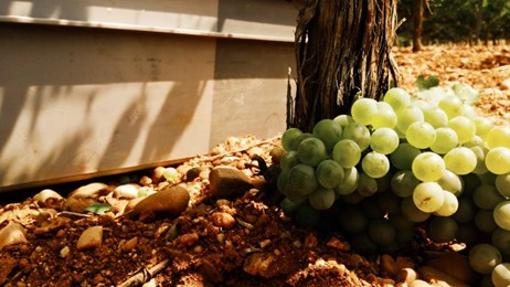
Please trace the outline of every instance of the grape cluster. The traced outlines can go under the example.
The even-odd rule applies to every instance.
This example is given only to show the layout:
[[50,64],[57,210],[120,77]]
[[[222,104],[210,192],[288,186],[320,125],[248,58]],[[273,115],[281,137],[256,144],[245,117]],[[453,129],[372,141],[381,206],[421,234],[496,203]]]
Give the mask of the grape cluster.
[[282,144],[286,152],[280,163],[281,172],[277,180],[278,189],[286,198],[280,203],[284,211],[293,216],[298,223],[308,226],[314,226],[333,222],[351,239],[353,247],[361,252],[392,251],[405,246],[413,241],[415,224],[424,226],[430,239],[438,243],[449,242],[455,239],[466,243],[470,247],[469,260],[474,271],[492,276],[490,280],[497,287],[510,285],[510,263],[501,263],[510,260],[510,127],[495,125],[489,118],[477,116],[463,95],[451,90],[441,93],[436,102],[427,102],[414,99],[402,88],[391,88],[380,102],[367,98],[360,98],[353,103],[350,115],[341,115],[333,119],[325,119],[318,122],[310,134],[291,127],[282,135]]

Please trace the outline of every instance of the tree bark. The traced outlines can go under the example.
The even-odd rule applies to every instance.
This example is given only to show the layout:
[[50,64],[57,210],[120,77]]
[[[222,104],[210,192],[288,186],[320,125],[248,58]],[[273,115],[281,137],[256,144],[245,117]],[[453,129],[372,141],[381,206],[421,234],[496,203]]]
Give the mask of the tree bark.
[[477,44],[480,43],[481,30],[482,26],[483,18],[483,4],[484,0],[479,0],[477,4],[477,12],[475,25],[475,29],[473,38],[474,40]]
[[397,0],[365,0],[361,1],[353,0],[306,0],[299,14],[295,38],[296,43],[297,79],[297,88],[293,111],[287,111],[293,116],[288,119],[288,127],[297,127],[305,131],[310,131],[315,123],[324,118],[332,118],[341,113],[347,113],[358,92],[365,97],[379,99],[391,84],[397,84],[397,69],[391,55],[391,49],[394,43],[396,24],[396,6]]
[[422,46],[421,38],[422,38],[423,25],[424,1],[425,0],[415,0],[414,3],[414,13],[413,46],[413,52],[417,52],[421,50]]

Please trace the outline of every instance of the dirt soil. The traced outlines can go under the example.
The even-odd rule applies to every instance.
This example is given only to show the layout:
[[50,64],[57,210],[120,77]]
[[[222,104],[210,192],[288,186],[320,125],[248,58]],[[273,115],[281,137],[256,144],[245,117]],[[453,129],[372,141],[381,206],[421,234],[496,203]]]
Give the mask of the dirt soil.
[[[0,230],[0,242],[18,239],[20,243],[0,248],[0,284],[7,286],[142,286],[222,286],[414,286],[403,283],[410,275],[402,270],[421,264],[421,253],[413,252],[373,257],[364,257],[351,251],[349,243],[339,233],[304,230],[292,223],[275,202],[274,187],[258,175],[264,163],[271,166],[273,159],[269,152],[279,144],[277,139],[261,141],[251,137],[228,139],[205,156],[199,156],[176,167],[176,176],[167,181],[159,169],[117,176],[101,185],[88,186],[80,196],[54,188],[62,197],[53,195],[48,198],[28,198],[24,202],[7,204],[0,208],[0,229],[15,222],[24,235],[6,237]],[[510,120],[510,46],[471,47],[465,46],[427,46],[421,53],[413,53],[408,49],[399,49],[396,53],[404,87],[414,90],[414,81],[419,74],[438,75],[443,85],[458,82],[468,83],[481,91],[481,99],[477,106],[480,113],[497,117],[501,123]],[[148,216],[141,220],[131,208],[144,197],[175,185],[184,186],[192,196],[188,209],[178,216]],[[216,166],[231,166],[251,179],[254,187],[239,196],[212,197],[209,184],[209,173]],[[78,242],[86,229],[93,226],[102,226],[100,241],[87,248],[80,247]],[[83,207],[98,203],[107,203],[112,207],[100,215],[85,211]],[[121,191],[115,187],[134,182],[135,195],[131,195],[132,188]],[[124,282],[130,279],[138,279],[134,284]],[[436,284],[418,286],[449,286]]]

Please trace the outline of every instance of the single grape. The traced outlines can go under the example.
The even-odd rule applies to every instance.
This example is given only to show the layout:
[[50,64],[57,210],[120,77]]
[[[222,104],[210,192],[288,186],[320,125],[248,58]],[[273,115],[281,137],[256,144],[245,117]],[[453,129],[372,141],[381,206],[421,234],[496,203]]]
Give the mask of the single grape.
[[390,244],[394,242],[396,235],[396,230],[388,221],[380,219],[381,220],[375,220],[370,222],[368,226],[368,233],[372,241],[381,246],[385,246]]
[[343,114],[344,115],[340,115],[334,118],[333,120],[337,123],[343,128],[344,128],[350,124],[355,122],[354,121],[351,116]]
[[459,142],[458,143],[458,138],[457,133],[452,129],[447,127],[444,127],[436,129],[436,138],[434,142],[431,146],[431,150],[439,154],[444,154],[446,153],[457,146]]
[[494,287],[508,287],[510,284],[510,263],[501,263],[497,265],[496,265],[492,271],[491,276],[491,280]]
[[510,198],[510,173],[505,173],[507,174],[501,174],[497,176],[495,181],[495,185],[499,193],[506,198]]
[[464,197],[459,198],[459,203],[457,211],[453,216],[454,219],[460,223],[467,223],[474,219],[476,208],[474,204],[470,198]]
[[385,127],[388,128],[395,128],[397,123],[397,116],[392,107],[388,104],[384,102],[378,102],[377,105],[378,109],[376,114],[373,115],[372,122],[372,127],[376,129]]
[[438,216],[447,217],[453,215],[458,209],[459,203],[457,197],[452,193],[445,191],[444,192],[444,201],[442,205],[434,214]]
[[353,103],[351,109],[351,115],[354,121],[362,125],[368,125],[372,123],[372,118],[377,112],[377,103],[374,99],[366,98],[360,98]]
[[393,109],[397,111],[410,105],[411,103],[411,97],[404,89],[396,87],[398,88],[392,88],[388,90],[384,96],[383,101],[387,103],[393,107]]
[[397,168],[403,170],[410,170],[412,165],[413,160],[420,154],[420,150],[414,147],[407,143],[401,143],[394,152],[390,155],[391,163]]
[[424,121],[424,117],[423,112],[417,107],[413,106],[409,106],[407,107],[402,109],[397,112],[397,119],[398,117],[397,125],[397,129],[404,134],[406,134],[408,127],[412,124],[416,122],[422,122]]
[[343,134],[344,139],[348,139],[352,140],[357,143],[361,151],[365,150],[369,145],[370,143],[370,133],[369,129],[365,126],[357,123],[354,123],[349,125],[344,129]]
[[369,176],[376,179],[385,176],[389,172],[390,166],[388,158],[383,154],[373,151],[368,153],[363,157],[362,162],[362,168],[365,173]]
[[510,127],[502,126],[495,126],[489,130],[485,137],[485,146],[490,149],[492,149],[498,147],[502,147],[509,148],[510,150]]
[[464,143],[469,141],[474,135],[475,137],[476,129],[475,124],[468,118],[464,116],[458,116],[451,119],[448,124],[448,127],[452,128],[457,134],[460,143]]
[[359,178],[358,170],[354,167],[347,169],[344,170],[344,176],[343,180],[338,186],[336,189],[336,193],[339,195],[345,195],[350,194],[354,192],[358,186]]
[[484,142],[482,138],[480,136],[476,135],[469,140],[469,141],[464,143],[463,146],[470,147],[479,147],[484,148]]
[[488,233],[492,232],[498,227],[493,218],[492,211],[490,210],[478,210],[475,216],[474,221],[475,225],[479,230],[483,232]]
[[461,178],[452,172],[448,170],[446,170],[443,176],[438,182],[438,183],[444,190],[452,193],[456,196],[459,196],[462,192],[464,184]]
[[493,268],[497,265],[501,263],[502,259],[501,253],[497,249],[491,245],[487,244],[478,244],[473,247],[469,252],[469,262],[471,267],[477,272],[483,274],[488,274],[492,272]]
[[424,149],[429,147],[433,145],[436,140],[436,132],[432,125],[426,122],[415,122],[409,126],[406,132],[406,136],[408,143],[419,149]]
[[501,174],[510,173],[510,149],[503,147],[497,147],[490,150],[486,155],[485,163],[489,171],[497,175]]
[[357,234],[365,230],[368,224],[368,220],[362,211],[352,206],[347,207],[342,209],[339,214],[338,221],[341,228],[343,230],[349,234]]
[[284,198],[280,203],[280,206],[285,213],[285,214],[290,215],[294,214],[294,213],[300,205],[300,203],[297,203],[293,201],[288,198]]
[[284,149],[288,151],[293,150],[292,147],[292,143],[296,138],[302,134],[302,131],[296,128],[290,128],[283,133],[281,141],[282,141],[282,145],[284,148]]
[[447,115],[450,119],[461,115],[463,112],[463,104],[461,100],[456,97],[452,96],[447,96],[442,99],[438,104],[439,108],[441,108]]
[[432,152],[424,152],[415,157],[412,163],[412,170],[415,177],[422,181],[436,181],[440,179],[444,174],[446,169],[445,162],[440,156]]
[[476,132],[481,138],[485,138],[485,137],[490,130],[494,127],[494,123],[490,118],[484,117],[475,117],[473,120],[474,123],[476,128]]
[[283,156],[282,157],[280,161],[280,166],[282,170],[283,171],[287,171],[289,170],[296,165],[299,164],[299,160],[298,155],[296,151],[289,151]]
[[501,228],[505,230],[510,231],[510,201],[504,201],[500,203],[494,208],[493,214],[493,218],[497,225]]
[[433,108],[434,106],[434,105],[424,100],[418,99],[413,99],[412,101],[412,105],[414,105],[421,109],[424,112],[429,109]]
[[332,189],[327,189],[319,188],[318,190],[309,195],[308,200],[309,200],[310,206],[317,210],[324,210],[328,209],[332,207],[335,201],[335,193]]
[[417,208],[413,201],[412,197],[407,197],[402,200],[401,205],[402,214],[408,219],[413,222],[417,223],[426,221],[430,216],[430,214],[422,211]]
[[473,201],[479,208],[489,210],[493,209],[501,202],[505,200],[505,199],[497,190],[493,185],[484,184],[476,188],[473,194]]
[[361,158],[361,149],[355,141],[348,139],[344,139],[335,144],[332,153],[332,158],[337,162],[344,168],[351,168],[358,164]]
[[288,151],[297,151],[297,150],[299,146],[302,141],[308,138],[313,137],[313,135],[309,133],[303,133],[301,134],[289,141],[288,146]]
[[508,256],[510,255],[510,231],[507,231],[500,228],[496,228],[492,233],[491,240],[491,242],[503,255]]
[[370,177],[363,173],[361,173],[360,176],[358,183],[358,193],[363,196],[367,197],[371,196],[377,192],[377,188],[378,188],[376,180]]
[[429,223],[427,229],[427,234],[434,242],[441,243],[452,241],[454,239],[458,229],[458,225],[453,219],[445,217],[434,217]]
[[391,182],[391,189],[397,196],[402,197],[408,197],[412,195],[415,187],[420,183],[418,179],[414,176],[412,172],[408,170],[402,170],[404,171],[399,171],[393,175]]
[[317,123],[314,127],[312,132],[313,136],[321,140],[326,146],[327,150],[331,150],[336,143],[342,138],[342,127],[338,123],[333,120],[329,119],[323,119]]
[[393,129],[387,128],[379,128],[372,133],[370,144],[372,150],[386,155],[391,153],[396,150],[399,145],[399,138],[397,133]]
[[317,166],[316,171],[316,177],[319,184],[326,189],[331,189],[336,188],[339,184],[343,182],[344,176],[344,171],[342,167],[335,161],[329,159],[323,161]]
[[306,196],[316,190],[318,186],[315,175],[315,170],[311,167],[303,164],[299,164],[290,169],[289,171],[287,183],[284,194],[292,199],[292,196]]
[[458,147],[449,151],[444,157],[444,161],[447,169],[453,172],[458,175],[465,175],[474,171],[477,165],[477,158],[475,154],[471,149],[464,147]]
[[413,201],[418,209],[424,212],[428,212],[430,213],[435,212],[440,209],[444,202],[445,198],[445,192],[440,185],[435,182],[425,182],[417,185],[413,193]]
[[488,169],[485,163],[485,158],[487,151],[484,147],[478,146],[473,146],[469,148],[472,150],[475,155],[477,159],[477,163],[476,167],[473,172],[473,173],[478,174],[483,174],[488,172]]
[[439,108],[435,107],[423,110],[425,121],[432,125],[435,129],[436,128],[446,127],[448,123],[448,117],[444,111]]
[[299,160],[303,163],[311,166],[315,166],[319,164],[323,159],[327,158],[327,154],[326,147],[323,142],[319,139],[314,137],[309,138],[305,139],[299,144],[297,152]]

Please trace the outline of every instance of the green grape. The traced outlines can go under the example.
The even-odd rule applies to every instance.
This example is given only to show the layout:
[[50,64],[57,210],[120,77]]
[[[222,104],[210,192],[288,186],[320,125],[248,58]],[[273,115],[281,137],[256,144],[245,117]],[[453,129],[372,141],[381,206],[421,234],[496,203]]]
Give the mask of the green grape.
[[331,189],[336,188],[339,184],[343,182],[344,176],[344,171],[342,167],[335,161],[327,159],[323,161],[317,166],[316,171],[316,177],[319,184],[323,187],[327,189]]
[[497,177],[497,175],[490,173],[486,173],[484,174],[478,175],[479,180],[481,184],[495,185],[495,181]]
[[471,199],[464,197],[460,197],[457,211],[453,216],[453,218],[460,223],[465,223],[469,222],[474,219],[475,214],[476,206],[475,208],[474,204]]
[[375,220],[370,222],[368,226],[368,232],[370,239],[378,245],[383,246],[389,245],[394,242],[396,235],[396,230],[388,221],[379,219],[381,220]]
[[424,120],[423,112],[417,107],[413,106],[409,106],[407,107],[402,109],[397,112],[397,119],[398,117],[397,125],[397,129],[401,132],[405,134],[406,134],[408,127],[412,124],[416,122],[423,122]]
[[365,232],[353,236],[352,240],[353,249],[363,254],[373,254],[377,252],[377,246],[370,238]]
[[475,225],[479,230],[483,232],[488,233],[492,232],[498,227],[493,218],[493,215],[491,210],[478,210],[476,214],[474,219]]
[[431,145],[431,150],[439,154],[444,154],[446,153],[457,146],[459,142],[458,143],[458,138],[457,133],[452,129],[447,127],[444,127],[436,129],[436,138],[435,142]]
[[280,203],[280,207],[281,207],[285,214],[290,215],[294,214],[294,213],[300,205],[300,203],[297,203],[293,201],[288,198],[284,198]]
[[316,210],[309,206],[309,205],[304,204],[299,206],[296,210],[294,214],[296,222],[300,225],[308,228],[312,228],[318,225],[320,220],[320,215],[319,211]]
[[508,231],[498,228],[496,228],[492,233],[491,239],[491,243],[504,255],[506,256],[510,256],[510,231]]
[[461,115],[463,112],[463,108],[464,106],[461,100],[456,97],[451,96],[447,96],[442,99],[438,104],[439,108],[441,108],[447,115],[450,119]]
[[408,143],[419,149],[424,149],[429,147],[433,145],[436,140],[436,132],[432,125],[428,123],[424,122],[415,122],[409,126],[406,132],[406,136]]
[[365,230],[368,224],[367,218],[365,216],[362,211],[357,208],[350,206],[342,209],[339,214],[338,221],[341,228],[343,230],[349,234],[356,234],[361,232]]
[[345,115],[340,115],[334,118],[333,120],[337,123],[343,128],[344,128],[350,124],[355,122],[354,121],[351,116],[347,115],[343,114]]
[[[480,179],[479,175],[473,174],[469,174],[462,177],[464,183],[463,187],[463,191],[462,193],[466,195],[471,195],[478,186],[482,183]],[[484,177],[490,174],[491,173],[487,173],[482,175]]]
[[444,157],[444,161],[447,169],[453,172],[458,175],[465,175],[474,171],[477,165],[477,158],[475,154],[471,149],[464,147],[458,147],[453,149],[446,153]]
[[380,208],[377,202],[375,197],[371,197],[363,200],[360,205],[360,210],[363,210],[363,213],[370,219],[378,219],[383,218],[385,214],[384,213]]
[[365,126],[361,125],[357,123],[353,123],[345,127],[343,134],[344,139],[348,139],[352,140],[357,143],[361,151],[365,150],[369,145],[370,143],[370,133],[369,129]]
[[384,214],[388,214],[392,215],[397,214],[400,212],[400,201],[398,197],[392,193],[388,192],[378,193],[376,200],[378,205],[380,209]]
[[392,107],[388,104],[384,102],[378,102],[378,108],[377,113],[373,116],[372,121],[372,127],[376,129],[385,127],[394,129],[397,123],[397,116]]
[[333,120],[329,119],[323,119],[316,124],[313,129],[312,134],[317,138],[321,140],[326,146],[327,150],[331,150],[336,143],[342,138],[342,127],[338,123]]
[[483,184],[476,188],[473,194],[473,200],[476,205],[477,206],[482,209],[490,210],[495,208],[499,203],[505,200],[505,199],[497,190],[493,185]]
[[388,90],[384,96],[383,101],[391,105],[394,110],[397,111],[410,105],[411,103],[411,98],[410,96],[404,89],[400,88],[392,88]]
[[510,172],[510,149],[503,147],[498,147],[490,149],[486,155],[485,162],[486,166],[490,172],[498,175],[508,173]]
[[429,109],[433,108],[434,106],[434,105],[426,101],[418,99],[414,99],[412,102],[412,105],[416,106],[422,110],[424,112]]
[[415,157],[412,163],[412,170],[415,177],[422,181],[436,181],[440,179],[444,174],[446,169],[445,162],[440,156],[432,152],[424,152]]
[[510,150],[510,127],[502,126],[495,126],[489,130],[485,137],[485,146],[490,149],[492,149],[498,147],[502,147],[509,148]]
[[462,116],[458,116],[453,118],[449,121],[448,126],[456,132],[460,143],[464,143],[469,141],[476,133],[476,128],[474,124],[469,118]]
[[323,159],[327,158],[327,154],[326,147],[323,142],[319,139],[312,137],[305,139],[300,143],[297,151],[299,160],[303,163],[311,166],[315,166],[319,164]]
[[377,181],[363,173],[361,173],[359,178],[358,185],[358,193],[364,197],[368,197],[376,193],[377,191]]
[[430,216],[430,214],[422,211],[417,208],[413,201],[412,197],[407,197],[402,200],[401,205],[402,214],[411,221],[414,222],[418,223],[426,221]]
[[390,223],[394,226],[396,230],[400,232],[400,231],[408,229],[413,229],[414,225],[414,222],[410,221],[408,218],[401,214],[395,214],[390,217]]
[[478,146],[473,146],[469,148],[473,151],[477,159],[477,164],[474,170],[473,169],[473,173],[478,174],[484,174],[488,172],[488,170],[485,163],[485,158],[487,151],[484,147]]
[[418,184],[413,192],[413,201],[418,209],[424,212],[428,212],[430,213],[435,212],[440,209],[444,202],[445,198],[445,192],[440,185],[435,182],[424,182],[419,184]]
[[456,196],[460,195],[463,189],[463,182],[461,178],[452,172],[448,170],[446,170],[443,176],[438,182],[438,183],[444,190],[452,193]]
[[371,137],[370,145],[372,150],[386,155],[391,153],[396,150],[399,145],[399,138],[397,133],[393,129],[387,128],[379,128],[374,131]]
[[309,201],[310,206],[317,210],[324,210],[328,209],[332,207],[335,201],[336,196],[334,191],[330,189],[326,189],[320,188],[318,190],[309,195],[308,199]]
[[501,228],[505,230],[510,231],[510,201],[504,201],[500,203],[494,208],[493,214],[493,218],[497,225]]
[[343,195],[340,197],[343,202],[348,204],[350,205],[354,205],[359,203],[362,202],[365,197],[356,192],[352,192],[352,193],[345,195]]
[[494,123],[490,118],[484,117],[476,117],[473,119],[474,125],[475,123],[476,131],[477,135],[481,137],[481,138],[485,138],[485,137],[490,130],[494,127]]
[[365,173],[369,176],[373,178],[380,178],[384,176],[389,172],[390,166],[388,158],[383,154],[373,151],[368,153],[363,157],[362,162],[362,168]]
[[463,144],[464,146],[469,147],[484,147],[483,139],[479,136],[475,135],[467,142]]
[[468,245],[472,245],[476,242],[478,238],[479,232],[476,227],[470,224],[460,224],[457,231],[456,238],[457,240],[464,243]]
[[351,115],[354,121],[362,125],[367,125],[371,124],[373,117],[377,112],[377,103],[374,99],[366,98],[360,98],[353,103],[351,109]]
[[298,155],[296,151],[289,151],[283,156],[282,157],[280,161],[280,166],[282,170],[283,171],[287,171],[299,163],[299,160]]
[[306,139],[312,137],[312,134],[308,133],[303,133],[301,134],[289,141],[288,146],[289,150],[287,151],[297,151],[298,148],[301,142]]
[[288,179],[284,194],[289,197],[294,196],[306,196],[316,190],[318,186],[315,176],[315,172],[313,168],[309,166],[303,164],[299,164],[290,169],[288,176]]
[[283,194],[285,191],[286,186],[288,181],[289,175],[288,171],[282,171],[278,177],[277,181],[277,185],[278,191],[279,191]]
[[509,198],[510,196],[510,173],[505,173],[507,174],[502,174],[497,176],[495,181],[495,185],[499,193],[506,198]]
[[497,265],[496,265],[492,271],[491,274],[491,280],[494,287],[508,287],[510,284],[510,263],[501,263]]
[[392,175],[389,173],[388,173],[384,176],[376,180],[377,181],[378,191],[382,192],[389,191],[390,191],[391,186],[390,188],[391,179]]
[[497,249],[491,245],[487,244],[478,244],[473,247],[469,252],[469,263],[472,268],[477,272],[483,274],[490,274],[495,266],[501,263],[502,259],[501,253]]
[[296,128],[290,128],[283,133],[281,141],[283,146],[285,150],[290,151],[295,149],[292,149],[292,142],[297,139],[296,138],[302,134],[302,131]]
[[414,176],[412,172],[408,170],[402,170],[404,171],[399,171],[393,175],[391,182],[391,189],[397,196],[402,197],[408,197],[412,195],[415,187],[420,183],[418,179]]
[[458,230],[458,226],[454,219],[444,217],[434,217],[429,223],[427,227],[427,233],[430,239],[437,243],[443,243],[448,242],[453,240]]
[[343,180],[338,186],[336,189],[336,193],[339,195],[345,195],[350,194],[354,192],[358,186],[359,179],[359,175],[358,171],[354,166],[353,168],[345,169],[344,172],[344,176]]
[[337,162],[344,168],[351,168],[358,164],[361,158],[361,149],[355,141],[348,139],[343,139],[336,144],[333,149],[332,154],[332,158]]
[[446,127],[448,123],[448,117],[444,111],[439,108],[435,107],[431,107],[433,108],[426,109],[423,111],[425,120],[427,122],[437,129],[437,128]]
[[420,150],[414,147],[407,143],[401,143],[394,152],[390,155],[391,163],[397,168],[403,170],[410,170],[412,165],[413,160],[420,154]]
[[442,205],[434,214],[438,216],[447,217],[453,215],[458,209],[459,203],[457,197],[452,193],[445,191],[444,194],[444,202]]

